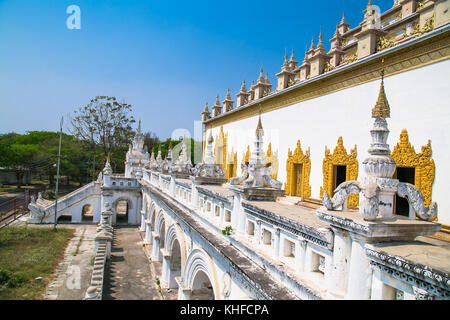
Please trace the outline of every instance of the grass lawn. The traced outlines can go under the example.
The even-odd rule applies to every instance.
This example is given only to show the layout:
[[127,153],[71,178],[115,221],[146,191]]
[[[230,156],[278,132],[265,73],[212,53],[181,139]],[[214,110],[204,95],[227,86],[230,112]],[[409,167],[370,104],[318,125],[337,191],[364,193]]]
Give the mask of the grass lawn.
[[[52,227],[46,228],[20,227],[5,227],[0,230],[0,300],[5,300],[20,299],[18,300],[42,299],[45,292],[45,287],[50,281],[56,267],[63,257],[65,248],[69,241],[74,235],[74,229],[68,229],[58,228],[57,232],[54,232]],[[38,277],[44,278],[40,283],[34,280]]]

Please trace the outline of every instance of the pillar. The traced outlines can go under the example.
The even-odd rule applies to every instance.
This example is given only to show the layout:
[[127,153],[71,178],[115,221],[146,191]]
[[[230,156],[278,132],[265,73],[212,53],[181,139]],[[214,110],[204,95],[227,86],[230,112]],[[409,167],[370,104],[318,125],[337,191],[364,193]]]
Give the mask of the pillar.
[[145,220],[145,232],[144,244],[152,244],[152,236],[151,225],[151,221],[147,220]]
[[159,257],[160,243],[159,234],[155,232],[152,232],[153,243],[151,259],[155,261],[159,261]]
[[386,284],[381,280],[379,271],[374,271],[373,274],[372,278],[371,299],[374,300],[395,300],[396,298],[396,289]]
[[301,237],[299,237],[297,241],[296,248],[297,252],[296,253],[296,259],[295,263],[299,272],[304,272],[305,267],[306,249],[307,245],[307,241]]
[[372,269],[370,266],[369,260],[365,253],[365,240],[362,236],[351,233],[350,234],[352,242],[350,263],[349,268],[348,287],[347,296],[349,299],[362,300],[370,299],[371,284],[372,276]]
[[139,231],[144,232],[146,230],[145,221],[145,211],[143,210],[141,210],[141,219],[140,223],[141,222]]
[[331,271],[331,288],[339,293],[345,294],[346,293],[348,277],[350,256],[351,251],[352,241],[349,235],[348,231],[336,227],[332,227],[334,234],[333,261]]
[[166,249],[162,249],[160,250],[163,258],[162,265],[161,285],[163,287],[168,288],[169,286],[170,272],[170,262],[171,256],[167,250]]
[[278,258],[279,257],[280,245],[280,228],[275,228],[274,231],[274,257]]

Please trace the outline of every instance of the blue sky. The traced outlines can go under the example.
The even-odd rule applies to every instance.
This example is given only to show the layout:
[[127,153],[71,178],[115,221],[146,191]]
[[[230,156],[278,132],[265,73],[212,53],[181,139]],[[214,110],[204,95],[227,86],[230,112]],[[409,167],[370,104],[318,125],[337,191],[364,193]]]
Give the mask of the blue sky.
[[[289,52],[294,49],[297,60],[303,60],[305,50],[314,35],[316,43],[321,28],[323,33],[326,49],[343,12],[351,28],[361,22],[368,0],[330,1],[168,1],[38,0],[0,0],[0,133],[13,132],[23,133],[28,130],[58,130],[61,115],[67,118],[79,107],[87,104],[96,95],[110,95],[132,105],[134,119],[142,119],[143,130],[155,132],[160,138],[168,138],[175,128],[186,128],[192,132],[194,120],[199,120],[206,101],[212,106],[218,93],[221,102],[229,86],[234,100],[244,78],[248,83],[258,78],[260,65],[268,72],[271,83],[276,84],[276,74],[282,66],[285,49]],[[68,30],[66,8],[73,3],[81,8],[81,30]],[[392,7],[394,0],[374,0],[373,4],[378,5],[382,12]]]

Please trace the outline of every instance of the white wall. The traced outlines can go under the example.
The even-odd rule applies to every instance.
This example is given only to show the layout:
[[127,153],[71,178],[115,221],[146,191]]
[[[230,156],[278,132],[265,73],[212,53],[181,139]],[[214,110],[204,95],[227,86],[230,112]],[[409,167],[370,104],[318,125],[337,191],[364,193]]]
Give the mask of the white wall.
[[[288,149],[295,150],[297,139],[300,139],[303,151],[310,147],[311,151],[311,173],[310,177],[311,197],[319,199],[319,194],[323,181],[322,168],[325,146],[332,152],[337,144],[338,137],[342,136],[347,152],[357,144],[359,168],[358,180],[363,177],[362,162],[368,155],[367,150],[371,141],[370,132],[372,125],[371,111],[377,100],[381,80],[377,80],[262,114],[262,122],[265,133],[263,150],[267,150],[268,143],[271,142],[273,152],[278,151],[279,167],[277,179],[285,183],[286,179],[286,162]],[[432,194],[433,201],[438,203],[438,221],[445,224],[450,224],[450,200],[446,195],[450,178],[450,158],[449,143],[450,111],[449,107],[450,95],[450,87],[447,76],[450,72],[450,61],[447,60],[385,78],[385,89],[391,110],[391,117],[387,120],[390,132],[388,140],[391,150],[399,141],[400,134],[403,128],[407,129],[410,141],[417,153],[421,152],[421,148],[430,138],[436,169],[436,174]],[[248,144],[252,152],[258,115],[223,125],[224,134],[228,132],[227,153],[233,148],[237,153],[239,166]],[[220,126],[212,129],[214,139],[220,130]],[[238,166],[237,175],[242,171]]]

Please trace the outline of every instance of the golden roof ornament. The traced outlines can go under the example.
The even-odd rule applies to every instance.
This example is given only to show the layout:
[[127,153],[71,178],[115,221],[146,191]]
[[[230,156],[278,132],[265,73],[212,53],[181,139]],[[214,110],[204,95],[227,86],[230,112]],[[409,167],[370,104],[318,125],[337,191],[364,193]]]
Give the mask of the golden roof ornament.
[[382,71],[381,74],[381,80],[380,89],[378,97],[376,104],[372,110],[372,117],[375,118],[379,117],[384,118],[389,118],[390,116],[390,109],[389,105],[384,88],[384,71]]

